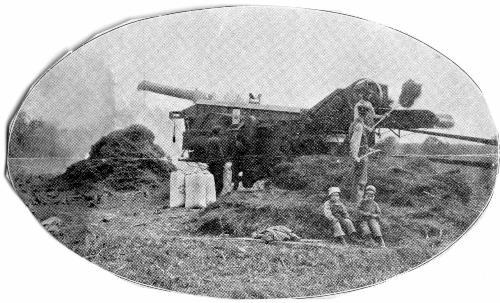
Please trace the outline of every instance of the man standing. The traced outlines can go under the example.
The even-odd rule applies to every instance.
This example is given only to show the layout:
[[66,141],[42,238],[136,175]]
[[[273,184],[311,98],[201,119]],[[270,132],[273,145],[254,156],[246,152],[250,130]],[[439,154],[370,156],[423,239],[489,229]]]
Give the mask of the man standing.
[[221,126],[217,126],[212,129],[211,135],[208,139],[206,145],[206,154],[207,158],[208,170],[213,174],[215,183],[216,195],[218,196],[222,190],[223,186],[223,182],[224,166],[225,162],[223,149],[221,140],[219,136],[221,130]]
[[329,199],[324,203],[323,208],[324,215],[331,221],[333,226],[334,236],[338,242],[342,243],[343,245],[347,245],[345,237],[346,233],[350,238],[357,232],[344,204],[340,201],[340,189],[337,187],[331,187],[328,191]]
[[385,247],[385,243],[383,239],[380,224],[380,219],[381,211],[378,203],[374,200],[376,192],[376,188],[372,185],[366,186],[364,198],[360,204],[358,209],[361,217],[360,228],[362,237],[366,238],[370,236],[378,242],[381,247]]
[[360,102],[355,106],[354,120],[349,128],[349,141],[350,157],[354,160],[353,177],[353,181],[351,195],[351,199],[354,205],[358,205],[361,201],[367,181],[367,176],[368,158],[363,156],[367,154],[369,150],[369,137],[372,129],[368,126],[366,124],[367,115],[369,114],[370,108],[361,102]]
[[240,181],[242,181],[240,174],[243,173],[245,163],[246,157],[247,151],[246,144],[244,136],[240,133],[238,133],[234,144],[233,156],[232,163],[233,163],[232,168],[232,179],[234,190],[238,189]]

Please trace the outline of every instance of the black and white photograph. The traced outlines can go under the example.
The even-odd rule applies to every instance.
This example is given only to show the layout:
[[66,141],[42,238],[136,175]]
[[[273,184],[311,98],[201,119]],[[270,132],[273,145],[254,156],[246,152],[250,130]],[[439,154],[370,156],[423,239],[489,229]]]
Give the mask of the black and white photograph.
[[47,233],[80,257],[124,279],[158,289],[202,296],[237,299],[300,298],[339,294],[373,286],[423,266],[457,242],[488,209],[498,171],[498,132],[480,87],[459,65],[431,46],[401,31],[356,16],[320,10],[272,6],[227,6],[183,11],[135,19],[104,30],[59,58],[32,83],[6,126],[7,138],[6,178],[19,198],[18,204],[28,209]]

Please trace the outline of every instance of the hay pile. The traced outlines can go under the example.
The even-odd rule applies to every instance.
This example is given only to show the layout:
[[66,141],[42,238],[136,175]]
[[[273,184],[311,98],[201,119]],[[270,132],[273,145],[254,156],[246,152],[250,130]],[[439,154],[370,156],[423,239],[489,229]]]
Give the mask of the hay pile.
[[430,199],[452,200],[457,201],[465,205],[469,203],[472,192],[471,187],[465,175],[459,169],[455,170],[437,173],[433,163],[425,159],[406,160],[398,166],[392,166],[388,168],[374,164],[369,170],[369,176],[370,182],[377,187],[378,191],[379,197],[391,205],[396,206],[408,206],[417,207],[424,204]]
[[[330,186],[341,186],[342,196],[349,211],[355,222],[359,219],[356,205],[349,202],[350,174],[351,164],[334,156],[300,156],[291,163],[283,163],[276,167],[270,182],[270,189],[258,192],[235,192],[223,197],[203,211],[195,221],[195,229],[202,234],[228,234],[234,236],[247,237],[256,230],[275,225],[285,225],[303,238],[331,239],[333,236],[330,222],[323,216],[322,205],[326,198],[326,189]],[[383,213],[382,225],[387,242],[391,245],[396,245],[419,241],[432,241],[432,246],[456,238],[477,218],[478,212],[467,204],[471,194],[471,188],[467,179],[460,171],[439,172],[432,162],[424,160],[395,162],[396,161],[371,161],[369,169],[369,181],[378,188],[377,198]]]
[[174,171],[175,167],[165,155],[164,151],[154,143],[154,133],[142,125],[133,125],[127,128],[114,131],[98,140],[91,148],[88,158],[73,164],[61,175],[52,180],[65,190],[84,189],[92,190],[97,187],[104,187],[118,191],[143,190],[141,189],[155,190],[166,187],[168,188],[170,172]]
[[271,182],[278,188],[289,190],[304,190],[308,192],[323,192],[332,186],[339,186],[343,181],[345,176],[350,172],[352,164],[344,160],[346,159],[328,155],[316,155],[312,156],[303,156],[295,158],[292,162],[284,162],[274,167],[271,178]]
[[[405,160],[397,162],[382,159],[378,161],[371,161],[368,173],[369,183],[377,186],[379,198],[395,206],[417,206],[421,200],[436,196],[445,199],[456,199],[467,205],[470,199],[471,188],[464,174],[459,170],[437,173],[433,163],[425,159]],[[271,181],[278,188],[290,190],[303,190],[309,193],[323,193],[331,186],[341,186],[344,198],[349,199],[349,193],[352,183],[352,163],[344,158],[340,158],[333,156],[323,155],[321,156],[305,156],[296,158],[293,162],[285,162],[275,167]]]
[[203,234],[227,234],[239,237],[250,237],[253,232],[272,226],[281,225],[291,228],[293,232],[305,238],[333,238],[333,232],[330,227],[330,222],[323,216],[321,205],[322,197],[308,195],[301,192],[294,192],[279,190],[271,190],[253,193],[239,192],[234,192],[219,199],[216,203],[209,205],[195,222],[195,230]]

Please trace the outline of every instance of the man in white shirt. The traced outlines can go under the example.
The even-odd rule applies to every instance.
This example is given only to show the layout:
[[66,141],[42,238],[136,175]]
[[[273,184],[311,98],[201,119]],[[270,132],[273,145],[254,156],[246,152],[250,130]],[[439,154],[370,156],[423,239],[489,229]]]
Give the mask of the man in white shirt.
[[329,199],[324,203],[323,207],[323,211],[326,218],[329,219],[332,224],[333,228],[334,236],[336,240],[344,245],[348,244],[347,243],[345,238],[346,234],[350,237],[357,232],[347,210],[345,206],[342,202],[340,198],[340,189],[337,187],[331,187],[328,191]]

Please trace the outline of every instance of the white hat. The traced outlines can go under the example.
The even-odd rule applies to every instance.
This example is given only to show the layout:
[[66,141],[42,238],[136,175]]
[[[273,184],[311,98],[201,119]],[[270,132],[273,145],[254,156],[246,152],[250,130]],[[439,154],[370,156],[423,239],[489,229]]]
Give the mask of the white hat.
[[328,195],[332,195],[334,193],[340,193],[340,188],[336,187],[330,187],[328,190]]
[[371,191],[375,193],[376,191],[376,190],[375,186],[371,185],[368,185],[367,187],[366,185],[365,192],[367,191]]

